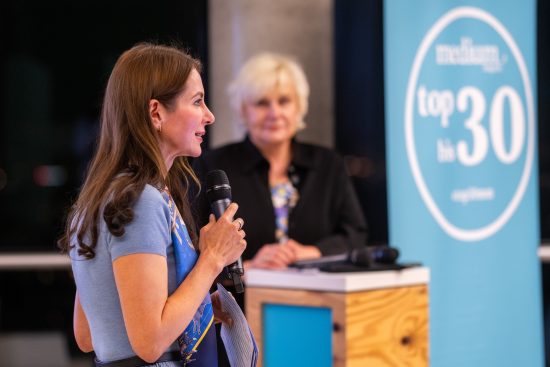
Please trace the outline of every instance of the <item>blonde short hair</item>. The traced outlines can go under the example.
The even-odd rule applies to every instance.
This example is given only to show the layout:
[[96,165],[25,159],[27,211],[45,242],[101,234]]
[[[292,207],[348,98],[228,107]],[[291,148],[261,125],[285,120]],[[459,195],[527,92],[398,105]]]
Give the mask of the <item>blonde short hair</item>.
[[229,86],[228,90],[231,106],[237,114],[241,114],[243,103],[260,98],[266,94],[282,85],[288,83],[295,89],[298,99],[298,106],[300,113],[300,118],[297,124],[298,131],[306,127],[303,118],[308,110],[309,84],[302,68],[297,61],[288,56],[272,53],[261,53],[248,60],[241,68],[236,77]]

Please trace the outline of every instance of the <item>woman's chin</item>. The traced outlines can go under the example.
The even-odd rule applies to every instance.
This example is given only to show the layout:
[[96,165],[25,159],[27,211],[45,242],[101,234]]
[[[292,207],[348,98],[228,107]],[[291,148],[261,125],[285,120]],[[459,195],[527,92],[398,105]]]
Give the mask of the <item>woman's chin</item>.
[[183,155],[185,156],[195,158],[200,156],[202,153],[202,148],[199,146],[198,146],[186,152],[187,153]]
[[282,134],[276,133],[278,134],[266,134],[260,139],[255,140],[259,142],[260,142],[264,145],[269,145],[269,146],[282,144],[288,142],[293,138],[287,134]]

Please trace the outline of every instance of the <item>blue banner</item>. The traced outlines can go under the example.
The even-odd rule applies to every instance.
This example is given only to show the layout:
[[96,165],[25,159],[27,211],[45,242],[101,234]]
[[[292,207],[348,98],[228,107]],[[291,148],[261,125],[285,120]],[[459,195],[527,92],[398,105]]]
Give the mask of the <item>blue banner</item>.
[[536,251],[539,244],[536,127],[536,5],[534,0],[453,1],[431,0],[385,0],[384,10],[386,121],[390,243],[401,249],[403,261],[420,261],[431,269],[430,300],[430,354],[432,366],[481,367],[544,366],[541,305],[540,266]]

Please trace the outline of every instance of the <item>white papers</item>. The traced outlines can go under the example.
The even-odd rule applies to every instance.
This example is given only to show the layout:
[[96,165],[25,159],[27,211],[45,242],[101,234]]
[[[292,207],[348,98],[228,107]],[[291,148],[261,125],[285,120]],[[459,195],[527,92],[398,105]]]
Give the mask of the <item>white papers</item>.
[[253,335],[249,327],[246,319],[238,304],[232,296],[219,282],[217,286],[219,297],[223,311],[229,314],[233,322],[231,326],[222,323],[221,330],[221,337],[225,346],[227,354],[231,367],[255,367],[257,362],[258,354],[257,346]]

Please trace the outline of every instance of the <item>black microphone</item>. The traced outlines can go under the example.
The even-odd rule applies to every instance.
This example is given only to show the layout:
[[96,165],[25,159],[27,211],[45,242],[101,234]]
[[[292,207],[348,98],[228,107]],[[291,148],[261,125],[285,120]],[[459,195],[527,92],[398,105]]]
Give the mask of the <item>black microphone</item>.
[[[222,170],[213,170],[208,172],[206,180],[206,195],[216,219],[219,219],[231,203],[231,188],[226,173]],[[241,258],[240,257],[237,261],[225,267],[225,270],[228,277],[233,280],[233,284],[237,293],[241,293],[245,290],[241,278],[242,275],[244,275],[244,271]]]
[[325,256],[319,258],[297,261],[289,266],[302,269],[309,268],[317,268],[325,265],[338,264],[350,264],[363,267],[368,267],[377,264],[394,264],[399,254],[398,249],[387,246],[366,246],[366,247],[355,249],[342,254]]

